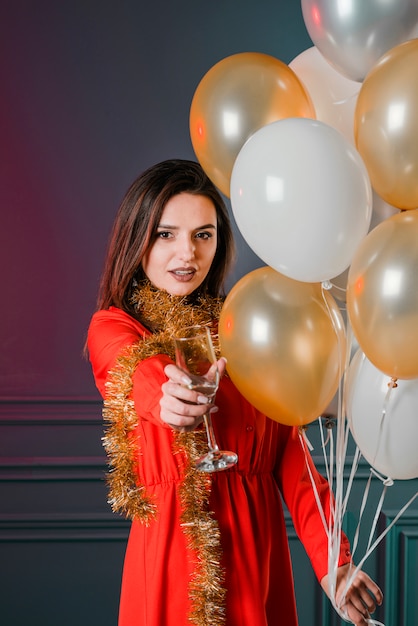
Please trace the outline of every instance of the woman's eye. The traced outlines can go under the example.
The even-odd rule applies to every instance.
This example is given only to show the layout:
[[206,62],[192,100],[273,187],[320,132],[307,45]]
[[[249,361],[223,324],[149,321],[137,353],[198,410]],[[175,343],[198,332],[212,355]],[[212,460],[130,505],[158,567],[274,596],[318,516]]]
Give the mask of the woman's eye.
[[167,238],[171,237],[171,233],[168,231],[159,231],[161,232],[157,232],[157,238],[167,239]]
[[204,239],[208,239],[212,238],[213,234],[207,231],[202,231],[204,232],[197,233],[196,236],[197,238]]

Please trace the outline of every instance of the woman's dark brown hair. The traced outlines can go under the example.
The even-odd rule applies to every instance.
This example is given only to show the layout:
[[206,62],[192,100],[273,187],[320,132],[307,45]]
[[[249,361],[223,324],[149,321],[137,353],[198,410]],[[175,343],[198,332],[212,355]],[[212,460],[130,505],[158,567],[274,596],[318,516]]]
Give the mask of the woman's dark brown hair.
[[113,227],[101,282],[97,306],[98,309],[106,309],[113,305],[133,315],[134,309],[130,300],[133,281],[145,278],[141,265],[144,255],[153,241],[165,206],[172,197],[181,193],[187,193],[205,196],[213,202],[217,217],[217,249],[209,273],[199,289],[201,293],[216,296],[223,295],[224,283],[233,260],[235,251],[232,230],[227,209],[220,194],[198,163],[188,160],[176,159],[161,162],[149,168],[132,183],[120,205]]

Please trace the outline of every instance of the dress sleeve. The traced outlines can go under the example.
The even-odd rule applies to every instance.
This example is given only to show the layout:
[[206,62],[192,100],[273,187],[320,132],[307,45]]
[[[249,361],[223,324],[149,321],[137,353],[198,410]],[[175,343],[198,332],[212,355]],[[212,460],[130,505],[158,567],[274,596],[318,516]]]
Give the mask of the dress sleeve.
[[[318,507],[310,474],[312,475],[324,512],[325,520],[329,519],[330,504],[332,495],[328,482],[318,472],[306,447],[302,447],[297,428],[290,428],[288,439],[275,473],[277,481],[287,507],[291,515],[295,530],[307,553],[319,582],[328,572],[328,539]],[[342,534],[338,567],[351,561],[351,555],[349,542],[346,536]]]
[[[108,310],[98,311],[93,316],[88,331],[87,341],[90,360],[96,385],[103,398],[106,394],[106,382],[109,376],[109,372],[115,367],[118,357],[122,355],[125,348],[150,335],[149,331],[138,322],[122,310],[112,307]],[[148,420],[166,428],[171,428],[161,420],[159,402],[162,395],[161,386],[167,379],[163,369],[171,361],[167,355],[162,354],[147,358],[140,362],[136,368],[133,377],[133,383],[132,396],[138,418]]]

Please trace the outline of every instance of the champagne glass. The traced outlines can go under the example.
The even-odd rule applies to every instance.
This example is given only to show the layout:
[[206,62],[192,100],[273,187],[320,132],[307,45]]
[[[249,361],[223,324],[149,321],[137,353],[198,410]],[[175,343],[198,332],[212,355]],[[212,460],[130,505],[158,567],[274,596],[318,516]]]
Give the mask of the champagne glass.
[[[208,397],[210,403],[213,402],[219,383],[219,375],[216,358],[209,329],[204,326],[191,326],[182,330],[182,335],[174,338],[176,361],[177,366],[184,371],[191,380],[187,388],[192,389]],[[203,416],[206,430],[209,452],[196,461],[196,468],[205,472],[213,472],[226,469],[237,463],[238,457],[234,452],[219,450],[213,429],[209,409]]]

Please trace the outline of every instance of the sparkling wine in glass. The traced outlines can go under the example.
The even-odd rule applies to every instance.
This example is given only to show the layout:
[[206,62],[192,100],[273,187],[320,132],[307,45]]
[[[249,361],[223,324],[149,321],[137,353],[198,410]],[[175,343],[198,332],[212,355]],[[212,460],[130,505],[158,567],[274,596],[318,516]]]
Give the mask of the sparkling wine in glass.
[[[180,336],[174,337],[176,360],[177,366],[184,371],[192,382],[186,386],[208,397],[210,404],[214,400],[219,384],[219,375],[216,358],[209,329],[204,326],[193,326],[182,329]],[[207,435],[209,452],[196,461],[197,469],[207,472],[213,472],[226,469],[236,464],[238,459],[237,454],[233,452],[219,450],[215,437],[209,409],[203,416]]]

